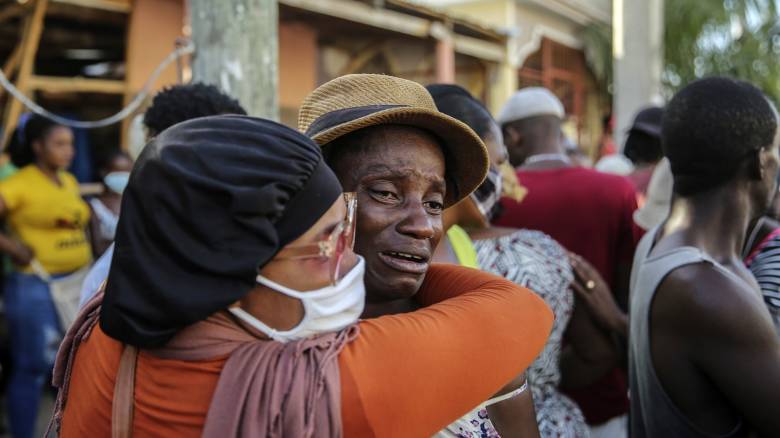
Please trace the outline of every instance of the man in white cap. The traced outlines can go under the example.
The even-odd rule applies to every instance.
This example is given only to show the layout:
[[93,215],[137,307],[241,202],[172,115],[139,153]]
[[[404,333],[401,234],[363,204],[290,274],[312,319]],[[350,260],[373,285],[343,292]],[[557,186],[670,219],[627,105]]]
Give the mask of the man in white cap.
[[[593,265],[610,287],[625,313],[631,265],[639,232],[633,223],[633,213],[637,208],[635,190],[626,177],[606,174],[574,165],[566,154],[560,140],[560,127],[565,115],[563,104],[551,91],[540,87],[529,87],[516,92],[505,105],[498,116],[512,165],[516,167],[518,177],[528,189],[528,194],[522,203],[506,198],[502,200],[503,214],[495,221],[498,226],[540,230],[550,235],[570,251],[579,255]],[[607,364],[597,357],[592,363],[567,364],[567,355],[564,348],[561,365],[564,391],[578,402],[592,428],[591,437],[627,437],[627,419],[628,405],[626,375],[617,363]],[[627,316],[621,321],[602,328],[621,340],[615,348],[624,348],[627,337]],[[576,305],[572,321],[581,318],[596,318],[585,305]],[[574,321],[565,336],[579,336]],[[596,286],[596,279],[583,279],[587,284]]]

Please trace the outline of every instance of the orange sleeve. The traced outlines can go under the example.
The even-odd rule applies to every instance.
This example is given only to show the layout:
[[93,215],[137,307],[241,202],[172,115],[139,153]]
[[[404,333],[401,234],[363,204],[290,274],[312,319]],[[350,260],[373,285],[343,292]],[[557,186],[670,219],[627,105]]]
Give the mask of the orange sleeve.
[[342,415],[345,437],[430,436],[487,399],[528,366],[543,348],[552,326],[553,313],[537,295],[504,279],[479,271],[452,265],[436,267],[429,272],[418,299],[428,307],[414,312],[361,321],[359,338],[346,346],[339,358],[342,383]]

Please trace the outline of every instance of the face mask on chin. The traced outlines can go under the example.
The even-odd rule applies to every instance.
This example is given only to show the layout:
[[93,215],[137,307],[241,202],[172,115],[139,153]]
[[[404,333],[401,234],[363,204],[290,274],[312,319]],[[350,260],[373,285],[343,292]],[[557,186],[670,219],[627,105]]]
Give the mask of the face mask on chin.
[[365,288],[364,281],[365,263],[363,257],[357,256],[359,262],[335,285],[309,291],[299,291],[291,289],[258,275],[257,283],[268,287],[284,295],[301,300],[304,310],[304,316],[297,326],[289,330],[277,330],[267,325],[239,307],[233,307],[228,309],[231,313],[255,329],[267,335],[273,340],[284,343],[326,333],[335,332],[357,322],[364,309],[365,301]]
[[130,172],[120,171],[108,173],[103,179],[104,183],[108,189],[117,194],[121,195],[128,184],[129,180]]
[[500,199],[502,191],[502,176],[500,170],[494,166],[490,166],[487,176],[480,186],[469,196],[488,223],[497,215],[499,205],[498,203]]

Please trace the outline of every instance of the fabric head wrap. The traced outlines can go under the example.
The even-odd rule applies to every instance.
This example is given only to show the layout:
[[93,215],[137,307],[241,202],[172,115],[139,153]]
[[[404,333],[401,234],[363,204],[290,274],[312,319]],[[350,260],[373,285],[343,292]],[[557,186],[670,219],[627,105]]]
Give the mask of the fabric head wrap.
[[134,168],[122,202],[122,213],[117,228],[116,247],[106,288],[100,321],[101,327],[108,335],[125,343],[145,348],[162,346],[182,328],[207,317],[241,298],[254,287],[257,273],[281,248],[303,234],[326,212],[342,193],[338,179],[324,162],[319,147],[302,134],[275,122],[243,116],[215,116],[191,120],[171,127],[146,146]]

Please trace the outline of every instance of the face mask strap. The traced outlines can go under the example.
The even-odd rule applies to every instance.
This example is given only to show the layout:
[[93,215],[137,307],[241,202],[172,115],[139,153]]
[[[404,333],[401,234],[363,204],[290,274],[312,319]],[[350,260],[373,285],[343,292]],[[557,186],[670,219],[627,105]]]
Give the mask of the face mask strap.
[[256,282],[288,296],[301,300],[316,298],[333,293],[334,289],[338,288],[339,284],[351,282],[355,276],[359,275],[363,264],[365,263],[363,257],[356,256],[358,261],[352,269],[334,285],[329,284],[321,288],[303,292],[295,290],[275,282],[259,274],[256,278]]
[[272,339],[279,342],[286,342],[290,340],[289,336],[300,330],[307,318],[306,313],[300,323],[290,330],[283,331],[277,330],[267,325],[239,307],[233,307],[228,309],[231,313],[256,330],[267,335]]

